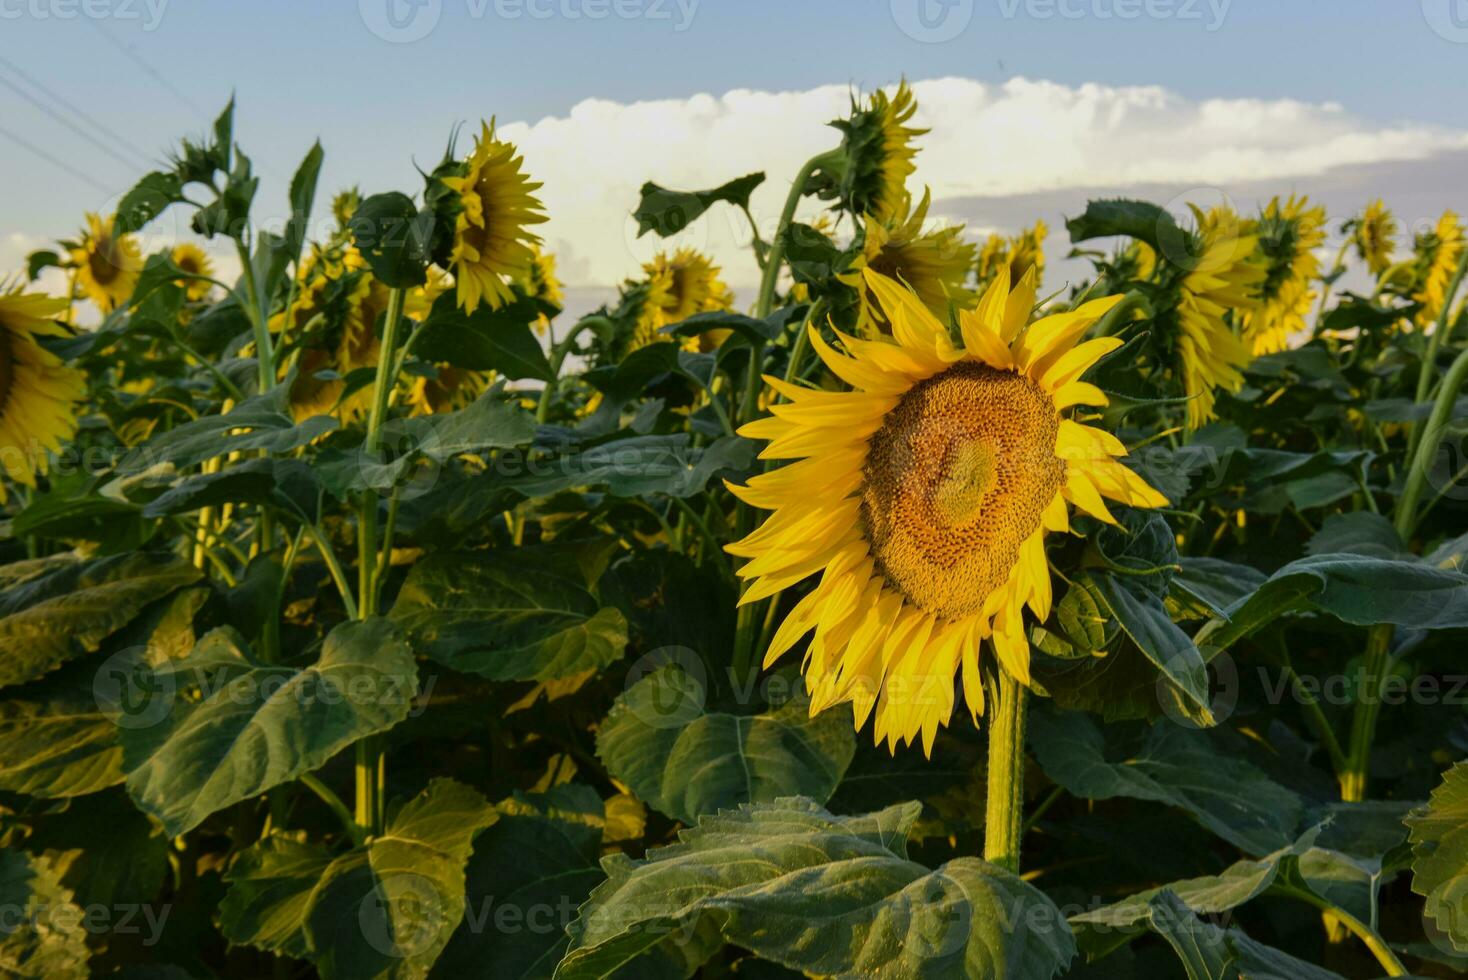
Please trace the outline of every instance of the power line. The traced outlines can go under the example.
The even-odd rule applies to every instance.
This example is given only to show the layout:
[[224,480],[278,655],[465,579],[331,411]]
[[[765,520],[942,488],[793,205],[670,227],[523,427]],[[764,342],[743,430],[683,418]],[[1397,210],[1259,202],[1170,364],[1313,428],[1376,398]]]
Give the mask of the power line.
[[201,117],[207,117],[207,113],[195,103],[181,90],[140,57],[134,50],[121,42],[103,26],[99,18],[85,18],[102,36],[146,73]]
[[45,104],[4,76],[0,76],[0,83],[27,101],[49,118],[65,127],[94,146],[108,154],[128,168],[134,168],[138,166],[137,162],[124,156],[113,147]]
[[95,130],[100,132],[128,150],[146,165],[153,159],[153,155],[143,150],[127,138],[120,135],[27,72],[19,66],[0,55],[0,64],[29,84],[31,87],[65,108]]
[[5,136],[21,147],[26,149],[60,169],[91,185],[104,194],[111,195],[115,191],[102,182],[79,170],[45,150],[6,128],[0,125],[0,136]]

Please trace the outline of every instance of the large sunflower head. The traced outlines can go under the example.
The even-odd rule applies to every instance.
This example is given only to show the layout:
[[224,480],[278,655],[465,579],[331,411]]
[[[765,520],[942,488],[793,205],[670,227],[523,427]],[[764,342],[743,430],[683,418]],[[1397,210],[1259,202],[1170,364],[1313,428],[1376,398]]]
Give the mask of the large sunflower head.
[[1245,316],[1245,339],[1256,356],[1286,349],[1290,336],[1306,328],[1306,320],[1316,295],[1311,286],[1320,273],[1320,264],[1314,250],[1324,242],[1326,216],[1323,207],[1310,207],[1307,197],[1291,195],[1285,202],[1273,197],[1252,230],[1258,239],[1259,248],[1267,263],[1266,277],[1261,287],[1259,308]]
[[1448,209],[1440,218],[1432,231],[1417,238],[1415,252],[1415,273],[1414,281],[1418,284],[1413,298],[1421,304],[1417,317],[1418,324],[1424,328],[1436,320],[1447,300],[1448,288],[1455,273],[1465,244],[1464,230],[1456,214]]
[[1033,227],[1022,231],[1014,237],[1007,237],[996,233],[989,236],[980,249],[977,264],[979,285],[983,288],[992,282],[1001,264],[1008,267],[1011,282],[1018,282],[1030,268],[1034,269],[1037,283],[1042,281],[1045,261],[1043,244],[1049,229],[1043,220],[1037,220]]
[[[67,332],[53,321],[67,309],[67,300],[6,290],[0,284],[0,475],[34,488],[36,472],[45,472],[48,452],[59,452],[62,441],[71,438],[76,430],[75,404],[86,396],[86,380],[83,372],[69,367],[36,340],[43,336],[67,336]],[[0,480],[0,503],[7,499],[4,483]]]
[[1049,614],[1052,596],[1044,534],[1069,530],[1069,505],[1104,522],[1115,523],[1105,498],[1140,507],[1164,506],[1165,499],[1117,459],[1127,451],[1112,434],[1066,417],[1076,405],[1104,406],[1107,397],[1080,377],[1120,341],[1111,337],[1079,343],[1087,328],[1120,298],[1096,300],[1026,326],[1036,298],[1031,277],[1011,292],[1007,269],[1002,269],[975,309],[959,315],[962,347],[915,293],[881,274],[863,274],[892,328],[891,336],[868,340],[837,333],[846,350],[840,354],[811,326],[809,340],[828,368],[854,390],[821,392],[766,378],[789,401],[772,405],[772,416],[746,425],[740,434],[769,441],[761,458],[798,460],[730,489],[745,503],[775,512],[729,552],[750,559],[738,573],[752,582],[740,602],[761,600],[819,573],[819,582],[791,610],[766,652],[767,666],[811,632],[803,667],[815,711],[851,701],[859,728],[874,712],[876,740],[892,747],[921,737],[926,752],[953,710],[957,674],[975,721],[984,708],[978,653],[985,643],[1003,670],[1022,683],[1030,682],[1024,608],[1043,621]]
[[1206,213],[1195,210],[1198,228],[1194,236],[1193,258],[1179,285],[1177,351],[1185,392],[1188,397],[1188,426],[1194,429],[1213,419],[1217,390],[1238,391],[1244,382],[1242,372],[1252,357],[1229,321],[1230,313],[1254,310],[1267,271],[1257,255],[1257,237],[1245,233],[1245,225],[1228,209],[1216,208]]
[[915,210],[906,199],[891,220],[884,222],[871,215],[866,218],[862,251],[849,272],[839,279],[857,289],[860,295],[858,331],[868,337],[891,331],[883,306],[863,275],[868,271],[901,281],[913,289],[924,306],[939,320],[948,321],[950,309],[962,309],[972,305],[977,296],[964,283],[976,260],[977,247],[962,238],[963,226],[953,226],[923,231],[930,200],[927,191]]
[[[706,256],[694,249],[684,247],[671,254],[659,251],[649,263],[644,264],[645,290],[629,350],[635,350],[662,339],[660,332],[663,327],[680,322],[699,313],[731,309],[734,299],[732,292],[720,278],[721,269]],[[690,345],[716,347],[723,337],[691,338]]]
[[[211,261],[205,253],[195,245],[190,243],[181,243],[172,249],[171,260],[179,269],[194,276],[213,276],[214,269]],[[211,283],[200,279],[190,279],[179,282],[184,287],[187,300],[198,302],[207,298],[212,288]]]
[[71,253],[71,261],[84,294],[104,311],[110,312],[126,302],[132,295],[143,266],[140,250],[133,236],[115,234],[113,217],[103,218],[97,214],[88,212],[81,239]]
[[547,221],[541,202],[533,193],[542,185],[529,179],[514,145],[496,138],[492,124],[484,124],[474,152],[463,165],[463,175],[442,177],[442,184],[457,196],[455,226],[450,264],[457,283],[459,305],[471,313],[484,301],[493,309],[513,300],[510,282],[528,277],[534,258],[532,247],[541,241],[528,227]]
[[882,90],[874,91],[864,107],[853,99],[851,116],[832,124],[844,133],[842,147],[824,163],[816,179],[818,193],[825,199],[835,199],[853,215],[871,215],[881,222],[890,221],[905,204],[907,179],[915,172],[916,138],[928,131],[909,125],[917,109],[916,99],[904,79],[893,96]]
[[1366,205],[1362,214],[1347,224],[1347,230],[1352,234],[1352,243],[1358,255],[1366,264],[1372,275],[1379,276],[1389,267],[1395,247],[1395,239],[1398,229],[1397,221],[1380,198]]

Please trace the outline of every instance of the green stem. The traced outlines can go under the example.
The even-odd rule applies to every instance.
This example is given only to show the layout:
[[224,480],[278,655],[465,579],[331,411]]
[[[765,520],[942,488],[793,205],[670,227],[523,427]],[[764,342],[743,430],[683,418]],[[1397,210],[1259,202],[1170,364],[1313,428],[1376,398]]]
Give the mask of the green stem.
[[1329,273],[1330,279],[1323,280],[1323,284],[1319,303],[1317,309],[1313,335],[1318,336],[1335,279],[1345,272],[1344,258],[1353,239],[1347,238],[1338,251]]
[[361,830],[354,821],[352,812],[348,809],[338,795],[313,774],[308,773],[299,777],[299,781],[313,791],[332,811],[339,819],[355,845],[361,845],[364,841]]
[[359,618],[356,600],[342,567],[329,540],[318,525],[311,524],[304,526],[310,533],[322,557],[341,596],[349,618],[355,620]]
[[774,295],[783,261],[786,234],[810,176],[819,168],[837,160],[842,152],[838,149],[820,154],[807,161],[797,174],[787,195],[774,235],[771,239],[763,270],[754,317],[761,319],[769,315],[773,306]]
[[1410,974],[1382,937],[1372,929],[1354,916],[1311,892],[1292,888],[1280,888],[1279,892],[1299,899],[1333,916],[1365,944],[1389,977],[1404,977]]
[[266,392],[272,389],[275,383],[273,346],[269,331],[268,312],[265,308],[265,300],[258,292],[251,258],[245,244],[236,238],[236,247],[242,266],[242,274],[249,301],[244,304],[250,318],[254,334],[258,367],[258,384],[260,392]]
[[1120,330],[1130,319],[1130,314],[1138,309],[1148,316],[1153,315],[1153,309],[1149,301],[1140,291],[1131,290],[1095,324],[1091,332],[1092,337],[1102,337],[1111,336]]
[[1019,872],[1024,793],[1024,744],[1027,690],[1002,669],[997,672],[998,682],[994,685],[988,739],[987,799],[985,825],[984,859],[1013,873]]
[[598,324],[612,325],[612,321],[605,316],[593,315],[584,318],[577,322],[562,340],[552,345],[550,358],[551,378],[545,385],[537,407],[536,419],[540,424],[547,421],[551,404],[558,385],[561,370],[565,359],[572,350],[575,341],[583,331]]

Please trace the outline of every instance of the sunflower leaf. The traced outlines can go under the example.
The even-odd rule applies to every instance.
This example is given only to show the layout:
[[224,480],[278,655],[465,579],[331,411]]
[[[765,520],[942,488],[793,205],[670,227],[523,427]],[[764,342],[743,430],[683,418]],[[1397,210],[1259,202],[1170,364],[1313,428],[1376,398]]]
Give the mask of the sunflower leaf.
[[1413,851],[1413,869],[1412,891],[1427,898],[1426,913],[1459,953],[1468,953],[1468,922],[1463,915],[1468,887],[1468,762],[1460,762],[1445,775],[1442,783],[1434,790],[1427,805],[1414,813],[1407,819]]
[[698,218],[715,203],[724,202],[743,208],[748,208],[750,195],[765,179],[764,172],[756,172],[737,178],[711,190],[691,191],[670,190],[652,182],[645,183],[641,189],[641,200],[632,215],[638,220],[638,238],[652,230],[662,239],[677,234]]
[[[73,901],[73,893],[62,885],[59,875],[49,861],[7,846],[0,854],[0,908],[5,908],[9,922],[0,932],[0,967],[8,977],[56,980],[80,980],[91,975],[87,965],[90,954],[86,944],[85,914]],[[40,924],[34,928],[27,926],[32,922]]]
[[390,288],[407,288],[424,284],[435,217],[431,210],[420,211],[410,198],[399,192],[389,192],[371,196],[361,201],[348,223],[356,245],[378,279]]
[[496,309],[482,303],[473,313],[465,313],[458,305],[455,294],[448,292],[438,297],[414,342],[414,354],[425,361],[448,364],[461,369],[476,371],[494,371],[511,380],[531,379],[549,381],[553,372],[542,348],[530,326],[546,309],[540,302],[517,291],[515,300]]

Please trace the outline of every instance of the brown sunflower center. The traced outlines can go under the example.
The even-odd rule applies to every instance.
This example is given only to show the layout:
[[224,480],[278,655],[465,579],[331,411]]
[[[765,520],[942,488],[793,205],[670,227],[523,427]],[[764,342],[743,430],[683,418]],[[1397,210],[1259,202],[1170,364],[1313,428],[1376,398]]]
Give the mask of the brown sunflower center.
[[108,285],[120,274],[119,250],[117,241],[108,234],[99,238],[88,257],[88,266],[93,279],[101,285]]
[[4,324],[0,322],[0,414],[6,408],[14,382],[16,357],[13,348],[13,341],[10,331]]
[[863,529],[882,576],[913,603],[939,618],[953,619],[979,612],[987,596],[1006,582],[1016,562],[1021,544],[1039,527],[1043,511],[1060,487],[1065,467],[1055,453],[1059,419],[1051,399],[1032,381],[1018,374],[966,361],[911,388],[869,442],[862,493]]

